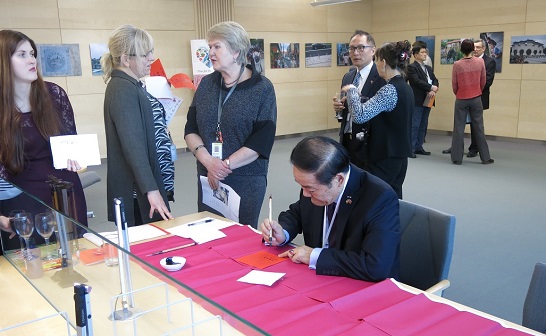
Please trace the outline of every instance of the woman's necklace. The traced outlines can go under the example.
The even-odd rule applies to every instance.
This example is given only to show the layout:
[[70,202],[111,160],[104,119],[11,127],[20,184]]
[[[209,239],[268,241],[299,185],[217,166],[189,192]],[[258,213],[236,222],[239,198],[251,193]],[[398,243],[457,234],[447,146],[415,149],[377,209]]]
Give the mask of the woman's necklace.
[[[245,67],[243,66],[242,65],[240,73],[237,79],[234,81],[230,83],[225,83],[226,88],[227,87],[232,85],[239,81],[241,77],[244,72]],[[222,80],[223,82],[223,78],[222,76]]]

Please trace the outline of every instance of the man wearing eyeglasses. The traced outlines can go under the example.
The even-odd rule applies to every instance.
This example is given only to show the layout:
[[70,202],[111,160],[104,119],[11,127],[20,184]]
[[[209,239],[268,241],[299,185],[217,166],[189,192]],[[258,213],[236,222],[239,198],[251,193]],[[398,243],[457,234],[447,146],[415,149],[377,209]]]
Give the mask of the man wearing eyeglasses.
[[[375,52],[375,42],[372,36],[367,32],[360,30],[356,30],[350,39],[349,48],[350,56],[353,66],[342,80],[341,87],[350,84],[354,84],[359,90],[363,102],[374,96],[379,89],[386,84],[385,80],[379,76],[375,65],[373,61]],[[365,169],[366,154],[366,144],[369,131],[369,123],[361,124],[355,124],[346,104],[344,97],[340,101],[334,96],[333,103],[333,107],[337,115],[341,115],[340,124],[340,142],[349,152],[351,162],[360,168]]]

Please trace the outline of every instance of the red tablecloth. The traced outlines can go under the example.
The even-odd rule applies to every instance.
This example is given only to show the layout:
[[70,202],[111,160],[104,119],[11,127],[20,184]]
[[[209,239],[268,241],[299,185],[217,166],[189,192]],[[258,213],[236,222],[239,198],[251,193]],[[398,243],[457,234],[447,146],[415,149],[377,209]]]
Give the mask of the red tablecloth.
[[[169,253],[186,257],[187,261],[183,269],[170,275],[228,310],[273,335],[332,335],[336,334],[353,335],[524,335],[519,331],[503,327],[497,322],[466,312],[461,312],[448,305],[431,301],[423,294],[417,295],[404,291],[390,280],[374,283],[339,277],[317,275],[305,265],[293,263],[289,260],[267,267],[265,271],[282,272],[287,274],[271,287],[244,283],[235,281],[253,269],[249,265],[238,263],[235,259],[264,249],[277,255],[290,247],[275,248],[264,246],[259,235],[245,226],[234,225],[223,230],[227,237]],[[131,246],[131,252],[160,269],[158,261],[167,255],[144,256],[156,251],[182,245],[192,241],[179,237],[169,237]]]

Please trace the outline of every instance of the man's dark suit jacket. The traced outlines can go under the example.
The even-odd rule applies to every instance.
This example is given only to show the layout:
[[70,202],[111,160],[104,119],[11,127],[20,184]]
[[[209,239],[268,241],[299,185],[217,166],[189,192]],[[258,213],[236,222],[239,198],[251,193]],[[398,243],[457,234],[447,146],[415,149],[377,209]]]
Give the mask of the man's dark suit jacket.
[[[352,126],[352,141],[357,142],[352,148],[346,148],[350,151],[351,158],[356,157],[358,162],[352,162],[363,168],[363,163],[366,159],[366,147],[363,142],[356,140],[356,134],[366,131],[369,126],[367,123],[363,124],[355,124],[353,121]],[[385,80],[379,76],[375,63],[373,64],[367,79],[361,91],[361,97],[370,98],[375,95],[380,88],[386,84]],[[341,87],[353,83],[355,77],[358,70],[356,67],[352,67],[343,77]],[[340,138],[340,143],[343,144],[343,140],[347,117],[348,107],[345,102],[345,108],[342,112],[343,119],[342,120],[339,134]]]
[[[415,106],[421,106],[425,100],[427,96],[429,91],[431,91],[431,86],[428,82],[427,76],[420,64],[416,60],[414,62],[408,65],[407,72],[407,77],[414,94]],[[430,78],[432,81],[432,85],[439,86],[438,80],[435,76],[431,67],[427,65],[425,65]]]
[[[341,200],[332,230],[335,240],[330,247],[322,250],[316,265],[316,273],[320,275],[342,276],[369,281],[380,281],[390,277],[399,279],[399,255],[400,233],[399,202],[396,194],[388,184],[373,175],[364,171],[351,164],[350,176]],[[300,200],[290,206],[288,210],[279,214],[279,222],[292,239],[299,233],[303,233],[305,245],[313,248],[322,247],[323,235],[324,206],[317,206],[311,203],[311,199],[300,194]]]
[[481,98],[483,107],[484,110],[489,109],[489,103],[490,87],[493,83],[494,78],[496,69],[496,64],[495,60],[488,56],[484,54],[483,58],[486,70],[486,83],[482,92]]

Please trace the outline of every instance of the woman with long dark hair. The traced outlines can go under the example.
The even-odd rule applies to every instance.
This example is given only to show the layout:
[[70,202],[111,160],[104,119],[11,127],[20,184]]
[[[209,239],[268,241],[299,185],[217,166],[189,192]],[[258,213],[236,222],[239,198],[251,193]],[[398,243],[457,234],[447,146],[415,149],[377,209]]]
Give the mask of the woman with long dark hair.
[[[58,170],[54,168],[49,139],[52,136],[76,134],[76,129],[73,110],[66,93],[60,86],[43,80],[38,70],[36,61],[37,49],[34,41],[21,32],[3,29],[0,33],[0,177],[13,184],[47,204],[52,206],[52,196],[48,178],[51,174],[61,180],[72,183],[76,206],[76,214],[69,214],[80,223],[87,226],[87,212],[85,198],[80,180],[76,172],[80,167],[76,161],[69,160],[67,170]],[[13,236],[7,216],[11,210],[25,210],[33,215],[44,211],[44,207],[24,193],[12,198],[0,202],[0,228],[7,232],[2,232],[4,249],[17,248],[18,240],[5,238]],[[43,240],[35,233],[35,240]]]

